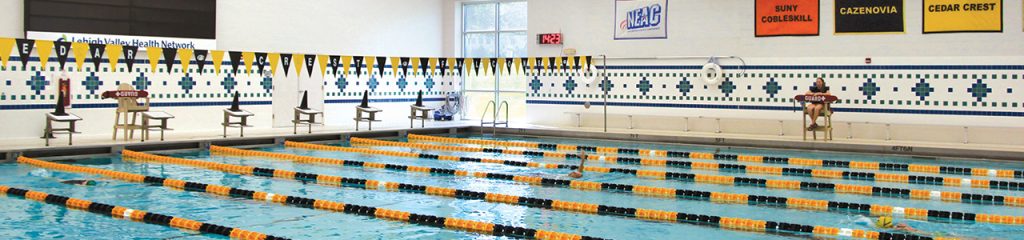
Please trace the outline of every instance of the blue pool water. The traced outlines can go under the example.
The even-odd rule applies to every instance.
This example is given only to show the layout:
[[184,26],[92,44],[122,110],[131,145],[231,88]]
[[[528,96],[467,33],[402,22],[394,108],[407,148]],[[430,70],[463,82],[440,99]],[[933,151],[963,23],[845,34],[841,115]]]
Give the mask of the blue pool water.
[[[95,176],[67,173],[9,163],[0,165],[0,184],[122,206],[297,239],[488,239],[497,237],[344,214],[236,199],[100,178]],[[684,224],[635,220],[620,217],[592,215],[418,194],[303,184],[295,181],[229,174],[215,171],[175,165],[121,161],[119,156],[78,159],[72,164],[283,194],[336,201],[434,215],[616,239],[782,239],[791,237],[736,231]],[[649,197],[628,194],[588,191],[529,185],[504,181],[451,176],[433,176],[409,172],[303,164],[274,160],[229,156],[211,156],[207,150],[165,153],[178,157],[330,175],[455,188],[469,190],[629,207],[859,229],[872,229],[854,222],[856,215]],[[218,237],[189,233],[166,227],[120,220],[94,214],[12,197],[0,197],[0,236],[17,239],[201,239]],[[739,187],[637,178],[629,175],[587,173],[582,180],[710,191],[793,197],[944,210],[1023,216],[1024,208],[834,194],[830,193]],[[563,178],[569,171],[506,166],[481,163],[454,162],[308,150],[277,146],[254,149],[258,150],[364,161]],[[952,224],[902,220],[916,229],[948,235],[1003,239],[1024,238],[1024,227],[989,224]],[[719,148],[724,153],[821,158],[845,160],[939,164],[936,160],[891,156],[860,155],[818,152]],[[855,184],[1020,196],[1024,193],[1016,191],[805,178],[801,177],[749,175],[738,173],[718,173],[696,170],[666,168],[671,171],[708,174]],[[501,139],[585,145],[714,152],[714,147],[554,138],[497,137]],[[444,152],[392,147],[375,147],[381,149],[556,163],[566,163],[562,160],[486,153]],[[968,160],[942,160],[940,164],[1007,169],[1024,169],[1023,163]],[[60,184],[60,180],[97,178],[103,182],[97,186],[75,186]],[[661,167],[610,164],[595,162],[588,164],[628,168],[667,170]]]

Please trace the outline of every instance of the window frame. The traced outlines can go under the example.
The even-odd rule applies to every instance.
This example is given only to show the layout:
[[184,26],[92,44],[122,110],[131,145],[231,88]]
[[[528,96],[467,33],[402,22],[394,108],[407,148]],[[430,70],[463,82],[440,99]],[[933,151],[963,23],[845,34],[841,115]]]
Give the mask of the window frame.
[[[528,4],[528,0],[492,0],[488,1],[472,1],[462,2],[460,6],[460,12],[461,18],[459,39],[460,43],[460,55],[465,58],[469,58],[467,55],[467,35],[474,34],[488,33],[493,34],[493,38],[494,44],[493,48],[494,56],[479,56],[482,58],[495,58],[526,57],[528,56],[503,56],[501,41],[502,34],[509,33],[521,33],[527,36],[527,41],[529,40],[528,33],[528,28],[507,30],[501,28],[501,7],[502,3],[520,2]],[[494,4],[494,30],[467,30],[466,6],[481,5],[484,4]],[[475,89],[467,89],[466,78],[462,77],[461,89],[463,93],[494,93],[493,99],[496,103],[500,102],[501,93],[512,93],[525,94],[526,90],[503,90],[501,87],[501,77],[499,73],[494,76],[494,88],[489,90]],[[462,113],[462,117],[465,119],[469,110],[467,104]],[[478,116],[468,116],[474,119]],[[527,43],[523,48],[530,46]]]

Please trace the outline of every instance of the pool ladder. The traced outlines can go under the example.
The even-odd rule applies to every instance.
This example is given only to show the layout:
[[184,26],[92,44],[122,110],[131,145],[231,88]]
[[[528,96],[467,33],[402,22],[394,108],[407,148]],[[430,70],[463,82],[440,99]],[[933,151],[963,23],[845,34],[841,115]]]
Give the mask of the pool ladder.
[[[492,116],[492,121],[486,121],[486,117],[488,114],[488,110],[492,110],[492,106],[496,106],[496,102],[492,100],[487,103],[483,114],[480,121],[481,130],[481,134],[484,134],[484,128],[487,124],[491,124],[492,135],[496,135],[496,129],[498,125],[503,125],[506,129],[508,126],[509,106],[507,101],[503,101],[496,107],[490,112]],[[499,121],[500,113],[503,107],[505,111],[505,121]]]

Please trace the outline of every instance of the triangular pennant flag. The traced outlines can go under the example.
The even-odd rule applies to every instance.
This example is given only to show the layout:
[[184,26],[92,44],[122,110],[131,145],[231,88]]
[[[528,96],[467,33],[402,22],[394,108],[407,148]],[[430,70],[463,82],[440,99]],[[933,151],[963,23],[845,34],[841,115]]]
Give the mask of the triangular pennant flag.
[[301,71],[302,69],[298,66],[302,66],[305,58],[305,56],[309,56],[310,55],[296,54],[292,57],[293,63],[293,65],[296,66],[295,70],[297,75],[301,77]]
[[495,75],[499,74],[497,73],[498,69],[497,70],[498,59],[493,58],[488,60],[487,61],[490,68],[490,73]]
[[46,69],[46,67],[53,49],[54,45],[53,41],[43,40],[36,40],[36,53],[39,58],[40,64],[42,69]]
[[325,78],[323,77],[325,76],[328,63],[328,56],[326,55],[318,55],[317,58],[318,58],[318,62],[321,72],[321,78]]
[[[351,57],[354,63],[355,73],[358,79],[360,77],[362,70],[362,65],[364,60],[364,56],[354,56],[352,57]],[[349,64],[344,64],[344,70],[342,71],[348,72],[348,70]]]
[[174,65],[176,61],[175,59],[176,59],[178,49],[174,48],[164,48],[163,50],[162,48],[164,60],[164,64],[166,67],[168,75],[169,74],[171,73]]
[[300,104],[298,108],[301,109],[309,109],[308,104],[308,91],[304,91]]
[[232,72],[230,73],[236,74],[238,73],[238,69],[240,64],[241,64],[242,52],[234,51],[230,51],[229,53],[228,51],[229,59],[230,63],[232,67]]
[[266,66],[266,52],[253,52],[253,62],[255,62],[256,66],[256,72],[257,70],[261,76],[263,73],[263,68],[267,67]]
[[[67,61],[68,57],[72,50],[72,43],[70,42],[60,41],[55,43],[55,48],[57,55],[58,62],[61,69],[65,69],[65,65]],[[1,51],[0,54],[4,54]]]
[[252,71],[252,67],[254,63],[255,59],[255,53],[253,52],[243,52],[242,55],[242,59],[244,63],[245,68],[245,72],[247,75],[251,75]]
[[329,64],[328,65],[331,69],[331,71],[334,76],[338,76],[338,67],[342,64],[341,61],[341,56],[335,55],[330,55],[332,56],[328,56],[329,61],[328,59]]
[[[349,70],[353,60],[353,56],[342,56],[342,74],[347,77],[347,74],[349,74]],[[357,65],[356,70],[361,69]]]
[[524,74],[526,73],[527,67],[528,66],[524,65],[524,62],[527,61],[526,58],[514,58],[513,61],[514,68],[517,73],[521,69]]
[[369,108],[368,101],[368,90],[364,90],[363,96],[360,105],[360,107],[365,108]]
[[197,71],[198,71],[200,75],[204,72],[204,67],[208,58],[208,55],[209,51],[207,50],[194,50],[194,55],[193,59],[194,59],[197,65]]
[[541,57],[537,57],[534,61],[532,68],[536,73],[540,73],[543,71],[541,70],[546,70],[546,65],[547,67],[546,61],[547,63],[546,58]]
[[283,54],[283,53],[279,55],[281,56],[280,57],[281,64],[282,66],[286,77],[288,75],[290,67],[292,63],[292,59],[293,55],[291,54]]
[[581,66],[581,62],[582,56],[573,56],[572,59],[571,63],[573,71],[574,70],[579,70]]
[[267,58],[269,62],[271,74],[272,75],[276,74],[276,71],[278,67],[278,63],[280,62],[280,54],[278,53],[269,53]]
[[557,61],[555,57],[549,57],[545,59],[545,70],[549,70],[553,73],[556,67]]
[[417,98],[415,104],[415,106],[422,107],[423,105],[423,91],[421,90],[419,90],[417,94]]
[[180,60],[182,71],[182,73],[189,73],[190,63],[192,59],[193,49],[184,48],[178,50],[178,57]]
[[239,99],[240,95],[238,91],[236,91],[233,97],[232,103],[230,109],[228,110],[232,111],[237,112],[241,110],[239,104],[240,106],[240,102]]
[[399,58],[400,57],[391,57],[390,62],[391,60],[391,64],[392,72],[394,77],[397,77],[398,73],[398,69],[400,65]]
[[484,70],[485,75],[488,73],[493,73],[492,68],[490,67],[492,64],[492,59],[488,58],[483,58],[480,64],[481,66]]
[[503,65],[504,63],[504,68],[506,68],[507,72],[507,74],[511,75],[512,74],[514,58],[504,58]]
[[472,67],[476,76],[479,76],[479,71],[482,59],[480,58],[473,58],[472,61]]
[[419,66],[421,69],[421,73],[423,76],[427,76],[428,74],[432,73],[431,70],[433,64],[431,62],[431,58],[421,57],[423,58],[419,58],[418,62]]
[[408,57],[400,57],[399,60],[400,67],[402,70],[402,75],[405,76],[408,74],[408,69],[410,65],[410,58]]
[[136,46],[123,46],[122,49],[122,57],[123,57],[129,72],[133,72],[133,67],[135,60],[137,57],[138,47]]
[[456,74],[456,71],[458,76],[463,76],[463,67],[467,59],[463,58],[456,58],[454,63],[452,63],[452,67],[456,68],[454,69],[456,70],[452,72],[452,74]]
[[114,44],[109,44],[105,46],[106,50],[106,53],[110,67],[110,72],[117,72],[117,64],[119,63],[119,59],[123,54],[123,46]]
[[586,65],[586,68],[589,69],[591,68],[592,60],[592,56],[585,56],[585,60],[584,61]]
[[451,58],[438,58],[437,61],[438,61],[438,65],[440,69],[440,74],[443,78],[446,74],[446,70],[450,69],[450,67],[448,64],[448,60]]
[[214,69],[216,73],[217,74],[221,73],[221,68],[223,60],[224,52],[225,51],[215,50],[211,50],[210,52],[211,60],[214,66]]
[[384,74],[384,70],[386,65],[387,57],[376,57],[376,65],[378,69],[379,73],[378,73],[382,78]]
[[32,51],[34,48],[35,40],[27,39],[16,39],[17,52],[18,52],[20,60],[23,64],[22,69],[26,68]]
[[94,65],[94,72],[98,72],[102,60],[102,56],[103,56],[106,49],[106,45],[102,44],[89,44],[89,53],[91,58],[90,58]]
[[16,43],[15,39],[9,38],[0,38],[0,64],[5,68],[7,67],[7,63],[8,63],[11,52]]
[[363,60],[365,64],[365,66],[367,70],[367,75],[368,75],[372,78],[375,58],[371,56],[365,56]]
[[156,47],[146,47],[147,55],[149,64],[150,64],[151,69],[151,73],[155,73],[157,71],[157,67],[162,53],[162,48]]
[[565,65],[566,65],[566,58],[564,58],[560,56],[554,58],[556,59],[554,60],[552,65],[555,65],[555,69],[558,70],[563,70]]
[[303,59],[304,61],[307,72],[307,76],[311,78],[314,66],[316,65],[316,55],[308,54],[306,54]]

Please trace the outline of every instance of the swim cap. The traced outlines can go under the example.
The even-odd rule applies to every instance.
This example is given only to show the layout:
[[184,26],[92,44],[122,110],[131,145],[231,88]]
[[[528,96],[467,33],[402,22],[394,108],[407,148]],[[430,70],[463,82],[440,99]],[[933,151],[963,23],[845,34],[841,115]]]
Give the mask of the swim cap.
[[880,216],[876,222],[876,226],[880,228],[892,228],[893,226],[893,222],[891,217],[886,216],[882,216],[881,218]]

